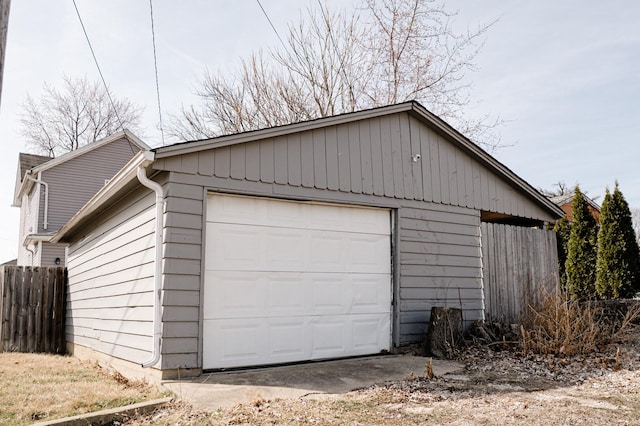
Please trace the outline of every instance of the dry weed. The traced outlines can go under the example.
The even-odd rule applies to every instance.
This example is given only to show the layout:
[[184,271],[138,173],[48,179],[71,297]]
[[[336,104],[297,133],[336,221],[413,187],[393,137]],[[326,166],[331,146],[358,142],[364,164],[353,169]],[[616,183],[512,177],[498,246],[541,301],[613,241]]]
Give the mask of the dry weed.
[[608,343],[640,318],[640,305],[636,304],[628,308],[621,318],[604,314],[604,304],[598,302],[573,300],[567,293],[560,290],[550,291],[544,291],[533,303],[528,305],[520,320],[520,348],[525,352],[561,356],[572,356],[591,353],[598,347]]

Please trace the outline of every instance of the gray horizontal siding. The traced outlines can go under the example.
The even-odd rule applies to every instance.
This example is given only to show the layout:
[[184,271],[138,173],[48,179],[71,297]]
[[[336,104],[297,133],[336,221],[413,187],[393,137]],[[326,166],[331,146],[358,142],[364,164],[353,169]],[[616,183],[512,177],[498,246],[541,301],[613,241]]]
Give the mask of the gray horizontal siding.
[[[199,360],[198,339],[200,328],[200,316],[201,260],[203,240],[202,228],[204,209],[204,189],[200,186],[189,185],[175,182],[173,173],[165,186],[166,194],[166,217],[164,234],[166,243],[163,252],[164,263],[163,300],[163,339],[161,364],[163,369],[184,368],[198,368],[201,364]],[[198,168],[197,156],[194,156],[195,162],[184,166],[194,171]]]
[[[467,153],[452,144],[425,124],[406,112],[316,130],[161,159],[153,166],[158,169],[188,174],[238,180],[344,192],[432,202],[543,220],[554,220],[551,215]],[[422,157],[415,162],[410,158],[417,153]]]
[[68,341],[129,361],[139,363],[150,356],[153,343],[153,294],[155,210],[155,199],[150,191],[141,189],[123,199],[96,219],[91,225],[78,233],[78,238],[70,244],[68,263],[69,276],[66,336]]
[[400,344],[423,340],[429,319],[431,307],[436,306],[457,307],[463,309],[463,318],[467,324],[482,317],[483,300],[480,237],[480,216],[477,210],[423,203],[423,208],[407,207],[399,209],[399,229],[400,319]]
[[[49,196],[48,217],[49,225],[46,231],[51,232],[58,230],[105,184],[105,180],[112,178],[139,150],[136,146],[131,144],[124,138],[96,148],[42,172],[42,180],[48,184],[49,190]],[[40,216],[38,232],[46,232],[43,228],[44,208],[44,190],[41,190],[40,199]]]
[[42,243],[42,251],[40,257],[40,266],[56,266],[56,258],[60,259],[58,265],[63,266],[65,265],[65,254],[66,244],[60,244]]

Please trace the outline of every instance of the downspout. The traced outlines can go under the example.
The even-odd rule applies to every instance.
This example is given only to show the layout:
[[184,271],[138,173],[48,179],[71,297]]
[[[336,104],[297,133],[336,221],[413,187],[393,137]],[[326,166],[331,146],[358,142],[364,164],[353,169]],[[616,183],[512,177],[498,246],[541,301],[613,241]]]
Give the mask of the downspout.
[[154,283],[154,299],[153,308],[154,312],[153,325],[153,338],[154,344],[151,358],[141,364],[143,368],[150,367],[156,364],[160,358],[161,332],[161,301],[162,279],[162,252],[163,234],[164,194],[162,186],[156,182],[148,178],[146,174],[146,167],[140,165],[137,170],[137,177],[141,184],[154,191],[156,195],[156,218],[155,241],[155,260]]
[[[42,186],[44,186],[45,192],[44,216],[43,221],[43,229],[47,231],[48,223],[48,184],[45,182],[39,179],[34,178],[29,174],[25,174],[25,178],[34,182]],[[36,228],[35,232],[37,233],[38,231]]]

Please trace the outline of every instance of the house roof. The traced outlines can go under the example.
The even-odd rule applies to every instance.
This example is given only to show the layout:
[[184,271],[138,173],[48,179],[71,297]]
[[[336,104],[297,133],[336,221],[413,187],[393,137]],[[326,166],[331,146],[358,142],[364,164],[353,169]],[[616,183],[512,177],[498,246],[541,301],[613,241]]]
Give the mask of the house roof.
[[21,180],[26,171],[31,169],[51,160],[53,157],[39,155],[27,153],[19,153],[19,168]]
[[23,180],[26,173],[36,167],[52,159],[52,157],[38,155],[34,154],[26,153],[19,153],[18,167],[17,169],[16,180],[14,188],[14,200],[12,205],[18,207],[19,205],[19,200],[18,195],[20,191]]
[[107,184],[64,226],[54,235],[52,242],[62,241],[76,229],[89,221],[93,215],[137,181],[136,168],[141,165],[145,166],[159,159],[254,141],[341,124],[398,113],[406,112],[411,114],[445,137],[450,142],[476,159],[498,175],[502,177],[531,200],[559,219],[565,214],[559,207],[508,168],[441,119],[429,111],[418,102],[413,101],[398,104],[286,125],[207,139],[183,142],[154,149],[136,156]]
[[514,187],[543,208],[559,218],[565,213],[554,203],[500,162],[455,129],[439,117],[429,111],[416,100],[402,103],[302,122],[208,139],[180,143],[154,149],[157,159],[196,152],[208,149],[217,148],[306,131],[341,124],[403,112],[409,113],[445,137],[450,142],[470,155],[495,173],[503,178]]
[[[569,192],[569,193],[552,197],[550,197],[550,200],[559,206],[563,206],[573,201],[575,194],[574,192]],[[595,209],[596,211],[600,212],[600,206],[593,200],[587,196],[583,193],[583,197],[591,207]]]
[[[27,154],[21,153],[19,157],[18,175],[16,177],[16,184],[14,194],[14,201],[13,206],[19,207],[22,194],[29,190],[33,182],[24,178],[27,174],[34,175],[92,151],[103,146],[121,139],[125,137],[131,145],[142,151],[147,151],[151,148],[143,142],[131,132],[126,129],[97,141],[86,145],[76,150],[64,154],[55,158],[47,157],[31,154]],[[27,169],[28,164],[32,166]]]

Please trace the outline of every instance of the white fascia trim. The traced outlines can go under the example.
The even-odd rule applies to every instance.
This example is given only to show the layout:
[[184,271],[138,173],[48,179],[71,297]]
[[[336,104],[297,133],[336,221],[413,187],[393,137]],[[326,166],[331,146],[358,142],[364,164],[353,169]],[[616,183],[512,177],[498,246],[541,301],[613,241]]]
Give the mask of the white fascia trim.
[[43,242],[51,242],[51,240],[54,235],[55,234],[29,234],[24,238],[23,242],[23,246],[26,247],[32,243]]
[[104,204],[109,200],[120,190],[130,182],[137,179],[137,171],[139,167],[146,167],[154,161],[156,155],[151,151],[145,150],[138,153],[119,171],[111,178],[109,182],[105,185],[59,230],[55,233],[51,241],[55,243],[59,242],[67,232],[76,226],[82,219],[98,210]]

